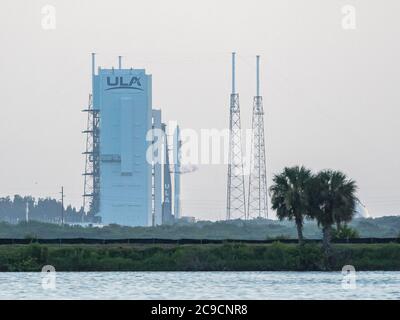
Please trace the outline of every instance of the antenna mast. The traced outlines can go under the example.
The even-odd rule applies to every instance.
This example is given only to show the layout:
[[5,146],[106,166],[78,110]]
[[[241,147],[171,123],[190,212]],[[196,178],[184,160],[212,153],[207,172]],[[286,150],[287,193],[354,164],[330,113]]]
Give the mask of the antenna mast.
[[122,56],[120,56],[122,55],[118,56],[118,63],[119,69],[122,69]]
[[226,218],[227,220],[234,219],[246,218],[245,190],[242,151],[242,145],[239,96],[237,92],[236,94],[235,61],[236,52],[232,52],[232,92],[230,96],[230,108],[229,131],[229,149],[228,170],[227,193],[227,207]]
[[267,190],[266,169],[265,141],[264,130],[264,115],[262,97],[260,94],[260,76],[259,78],[260,70],[260,56],[256,56],[256,95],[253,101],[252,128],[251,154],[248,201],[247,218],[248,219],[256,217],[261,217],[268,218]]

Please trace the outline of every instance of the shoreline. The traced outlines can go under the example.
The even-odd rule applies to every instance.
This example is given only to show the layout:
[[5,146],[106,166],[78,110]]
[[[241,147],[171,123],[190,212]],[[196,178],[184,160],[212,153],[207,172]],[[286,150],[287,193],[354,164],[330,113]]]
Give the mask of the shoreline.
[[276,242],[269,244],[209,244],[197,245],[183,244],[179,245],[169,244],[105,244],[101,245],[95,244],[55,244],[47,245],[34,243],[27,245],[21,244],[0,246],[0,272],[21,272],[40,271],[44,265],[53,265],[57,271],[75,272],[132,271],[144,272],[149,271],[157,272],[162,271],[267,271],[341,271],[344,265],[353,265],[357,271],[400,271],[400,243],[378,244],[333,244],[333,260],[328,264],[319,244],[307,244],[302,247],[295,244],[284,244],[280,242]]
[[[121,238],[116,239],[102,238],[83,238],[79,237],[71,238],[31,238],[0,238],[0,246],[5,245],[27,245],[35,243],[35,244],[48,245],[137,245],[187,245],[238,244],[246,244],[250,245],[263,244],[272,244],[278,242],[285,244],[298,244],[298,239],[269,239],[265,240],[249,239],[196,239],[186,238],[180,239],[158,238]],[[337,239],[330,240],[332,244],[381,244],[400,243],[400,238],[389,238],[369,237],[367,238],[359,238]],[[321,239],[309,239],[306,238],[302,241],[307,244],[321,244],[323,240]]]

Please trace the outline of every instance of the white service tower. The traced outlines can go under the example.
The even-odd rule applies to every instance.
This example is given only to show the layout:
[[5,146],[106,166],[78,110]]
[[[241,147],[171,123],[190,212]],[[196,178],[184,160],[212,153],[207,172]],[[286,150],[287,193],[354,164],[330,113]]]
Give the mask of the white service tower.
[[181,218],[181,204],[180,197],[181,183],[180,179],[181,171],[181,148],[182,142],[180,136],[180,130],[179,126],[177,126],[175,131],[174,132],[174,149],[173,147],[174,153],[174,217],[176,220]]

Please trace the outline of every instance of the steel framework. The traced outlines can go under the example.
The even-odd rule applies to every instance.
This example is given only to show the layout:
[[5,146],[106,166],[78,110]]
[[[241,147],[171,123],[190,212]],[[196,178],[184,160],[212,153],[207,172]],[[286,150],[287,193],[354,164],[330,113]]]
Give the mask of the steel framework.
[[85,155],[85,162],[84,183],[83,206],[85,212],[95,214],[99,212],[100,181],[100,149],[99,122],[100,124],[99,110],[93,108],[93,102],[92,95],[89,95],[89,101],[87,109],[83,110],[83,112],[87,112],[87,129],[82,133],[86,134],[86,150],[83,154]]
[[246,218],[245,189],[242,150],[242,138],[240,113],[239,96],[235,90],[235,53],[232,53],[232,92],[230,98],[230,110],[229,133],[228,179],[227,186],[227,207],[226,218],[227,220],[234,219]]
[[174,215],[175,219],[180,219],[181,215],[181,201],[180,197],[181,191],[181,162],[182,156],[181,151],[182,143],[180,133],[180,127],[177,125],[174,134],[174,144],[173,148],[174,156]]
[[174,217],[172,214],[172,183],[171,172],[170,157],[169,153],[170,151],[168,143],[168,137],[166,129],[166,125],[162,122],[162,129],[164,133],[164,155],[165,159],[163,171],[163,192],[162,215],[162,224],[168,224],[173,222]]
[[267,189],[266,168],[265,142],[264,127],[264,114],[262,96],[260,96],[259,83],[259,57],[258,55],[256,61],[257,73],[257,93],[253,101],[252,126],[251,156],[250,167],[248,198],[247,219],[258,217],[268,217]]

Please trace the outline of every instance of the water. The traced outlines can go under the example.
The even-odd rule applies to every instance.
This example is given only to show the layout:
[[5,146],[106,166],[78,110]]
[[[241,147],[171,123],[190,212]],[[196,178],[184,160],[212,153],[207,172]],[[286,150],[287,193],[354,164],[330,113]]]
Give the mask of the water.
[[54,280],[56,288],[46,289],[54,282],[42,282],[45,276],[40,273],[0,273],[0,299],[267,299],[400,299],[400,272],[356,272],[356,289],[343,289],[342,284],[343,275],[339,272],[90,272],[86,273],[70,272],[58,272]]

